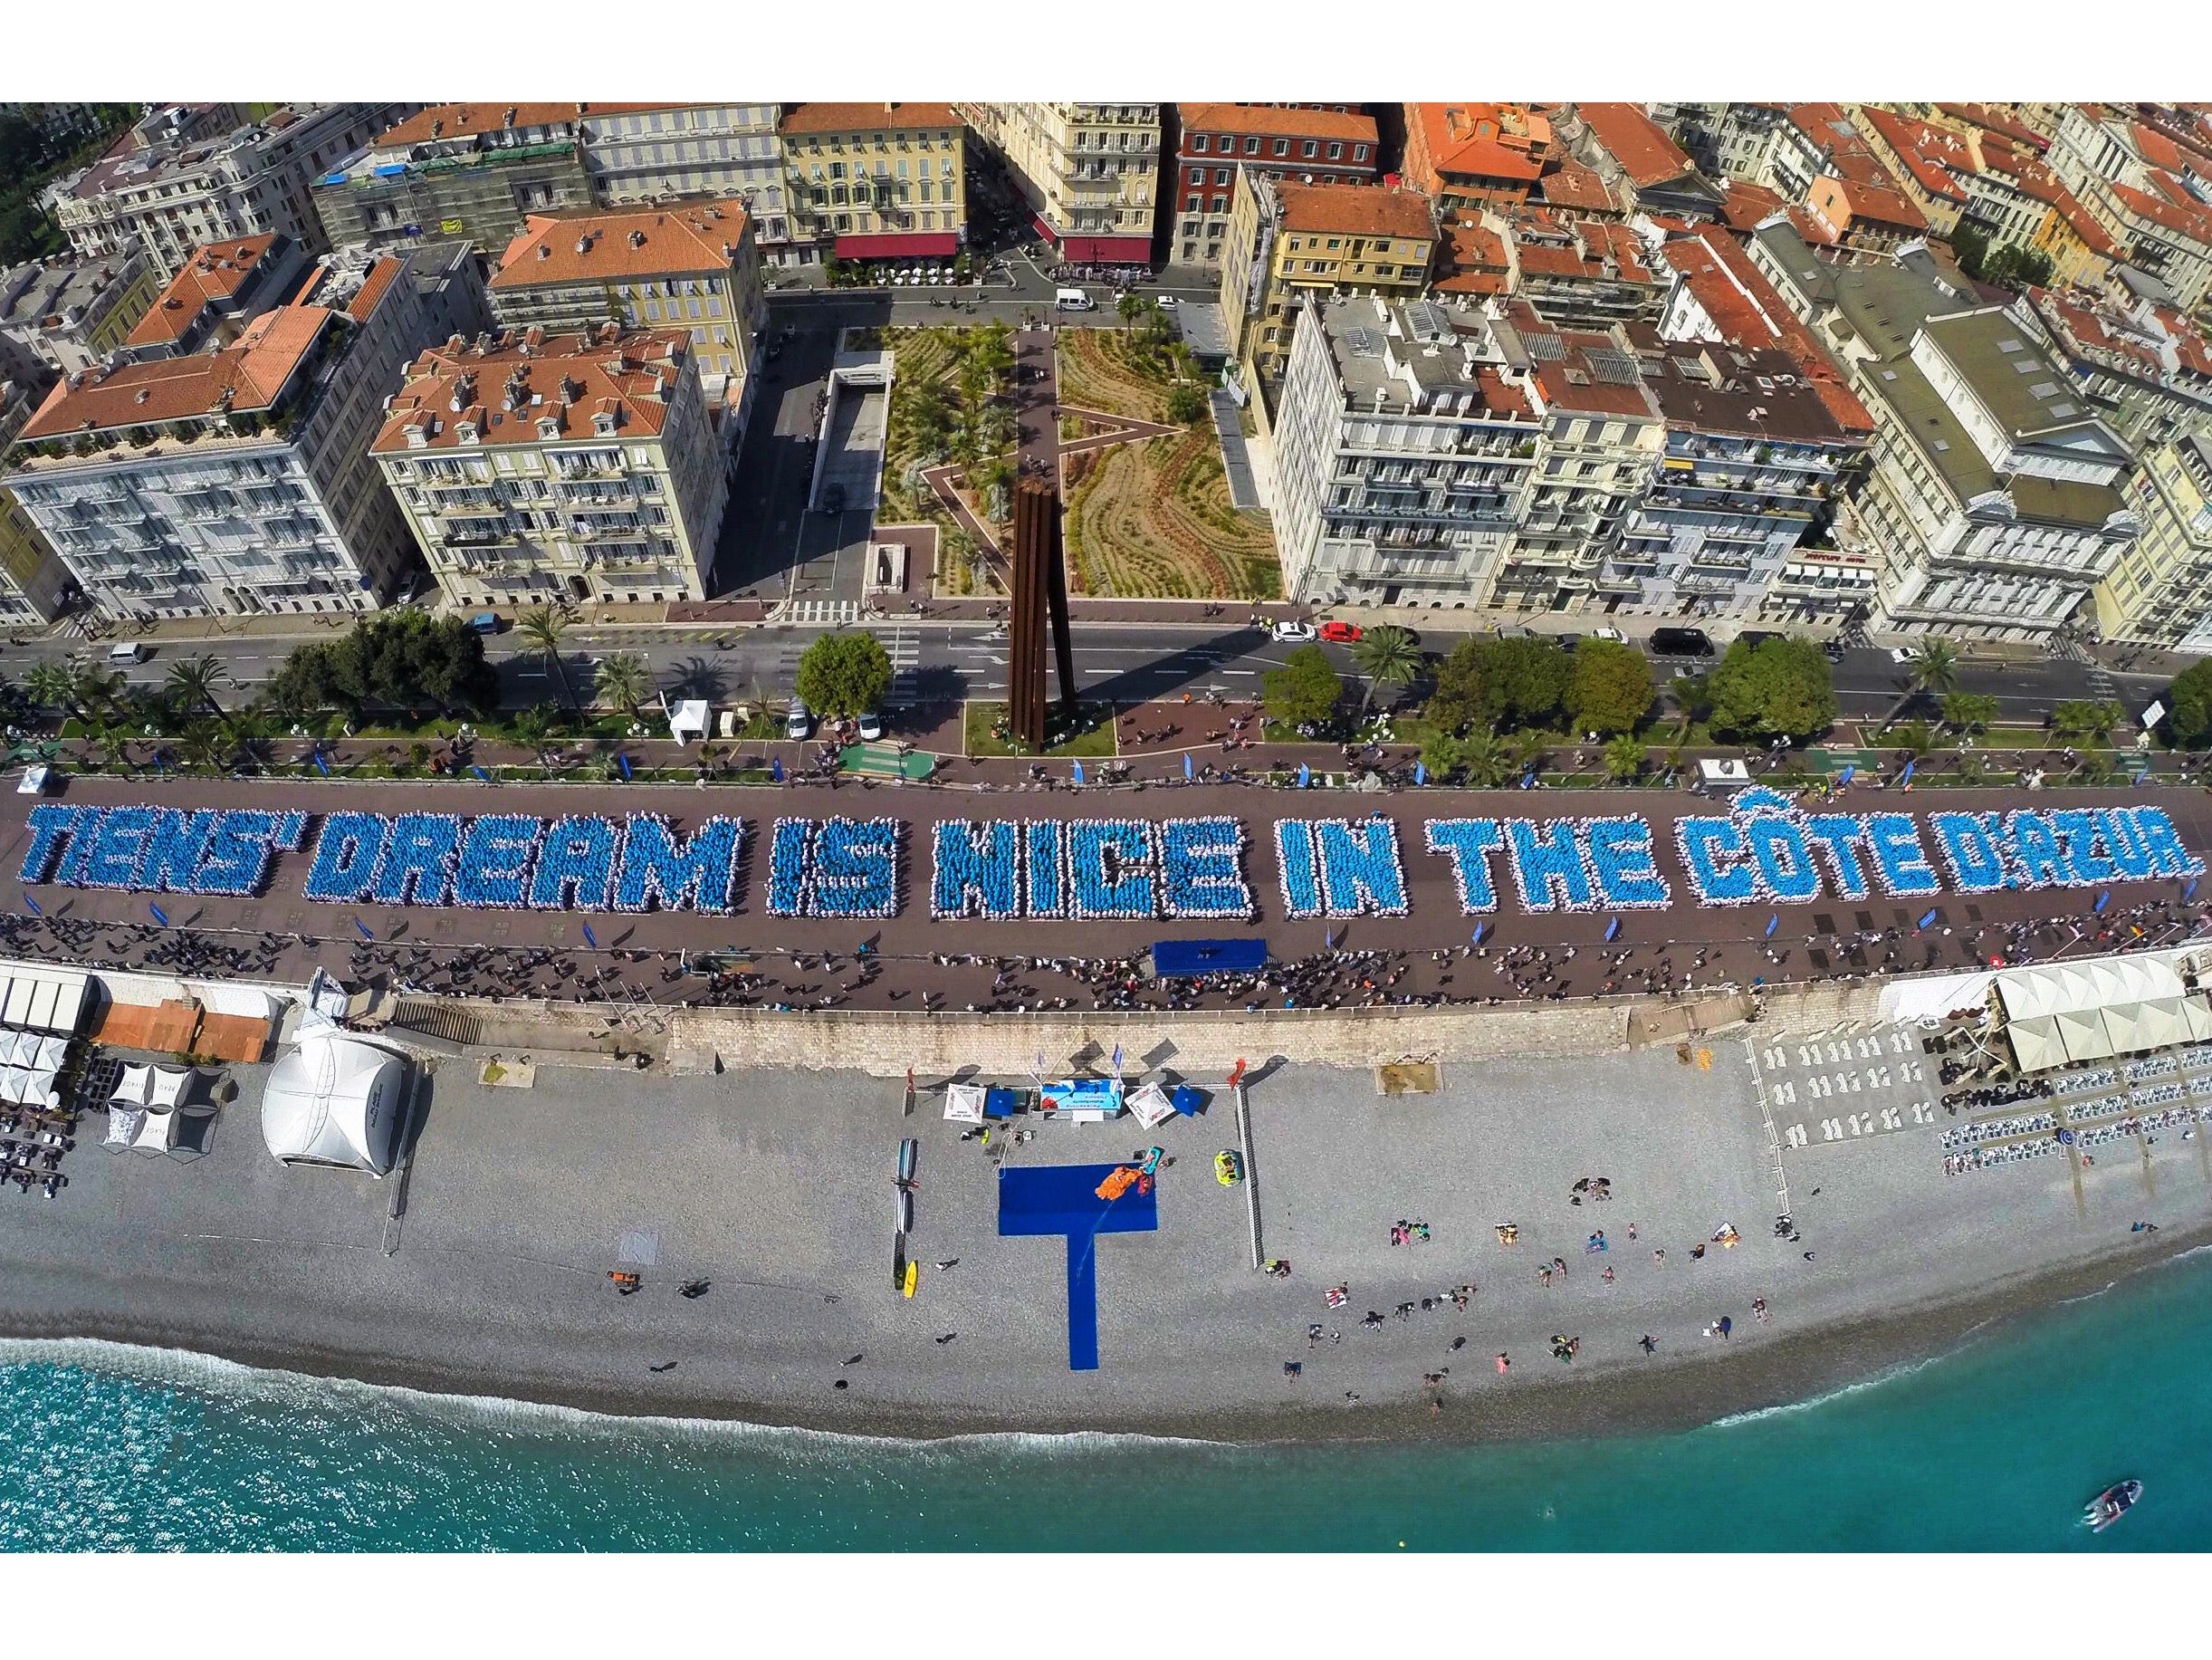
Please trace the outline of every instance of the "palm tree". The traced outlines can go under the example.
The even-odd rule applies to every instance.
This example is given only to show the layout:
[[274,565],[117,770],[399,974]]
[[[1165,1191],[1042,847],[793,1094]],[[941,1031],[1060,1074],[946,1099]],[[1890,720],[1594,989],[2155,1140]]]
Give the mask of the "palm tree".
[[179,746],[181,758],[187,767],[218,772],[225,769],[233,753],[233,746],[228,737],[215,722],[203,721],[194,724],[182,736]]
[[204,655],[177,660],[171,666],[168,677],[168,689],[179,712],[187,715],[204,707],[220,719],[225,713],[214,694],[216,686],[235,684],[227,670],[212,656]]
[[1486,725],[1476,725],[1461,741],[1459,758],[1466,783],[1474,789],[1493,789],[1505,785],[1515,771],[1511,758],[1499,743],[1493,731]]
[[135,774],[136,769],[129,752],[129,739],[124,733],[111,730],[101,734],[98,742],[102,762],[111,768],[119,768]]
[[1415,637],[1408,629],[1393,625],[1381,625],[1367,630],[1353,646],[1352,654],[1356,667],[1368,682],[1362,707],[1363,717],[1368,711],[1378,690],[1384,686],[1398,687],[1411,683],[1419,674],[1422,661]]
[[1133,292],[1120,296],[1116,302],[1116,310],[1125,326],[1133,326],[1144,309],[1147,302]]
[[522,638],[542,652],[552,667],[561,690],[564,702],[570,710],[577,706],[560,653],[562,641],[570,625],[567,617],[546,605],[538,605],[523,612],[518,620],[517,630]]
[[1908,664],[1909,670],[1907,688],[1882,724],[1882,731],[1893,725],[1905,710],[1923,696],[1941,696],[1956,689],[1958,667],[1956,649],[1947,641],[1932,638],[1911,649]]
[[39,706],[77,714],[75,703],[75,678],[70,668],[59,662],[41,660],[33,665],[24,676],[23,685],[25,695]]
[[1645,751],[1642,742],[1633,734],[1623,734],[1614,737],[1604,747],[1603,753],[1604,764],[1610,778],[1618,782],[1632,782],[1639,776],[1644,765]]
[[636,653],[615,653],[598,663],[594,682],[598,702],[629,715],[650,695],[651,678],[645,657]]
[[126,677],[119,671],[107,670],[81,657],[75,662],[72,695],[73,711],[90,726],[96,726],[116,716],[119,701],[127,685]]

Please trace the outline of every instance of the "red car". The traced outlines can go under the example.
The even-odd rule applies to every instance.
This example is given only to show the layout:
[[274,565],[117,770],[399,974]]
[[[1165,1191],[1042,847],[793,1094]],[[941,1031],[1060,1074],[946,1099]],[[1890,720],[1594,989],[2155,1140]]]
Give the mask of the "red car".
[[1340,643],[1355,642],[1362,638],[1362,629],[1355,625],[1342,621],[1332,620],[1322,623],[1319,627],[1319,637],[1324,640]]

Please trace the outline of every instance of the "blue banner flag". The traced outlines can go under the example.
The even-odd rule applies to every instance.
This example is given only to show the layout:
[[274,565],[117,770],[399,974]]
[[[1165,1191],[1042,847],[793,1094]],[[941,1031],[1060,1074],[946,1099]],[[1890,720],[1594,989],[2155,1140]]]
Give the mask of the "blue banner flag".
[[1621,924],[1619,918],[1616,916],[1610,919],[1604,937],[1605,941],[1609,943],[1615,939],[1620,930]]
[[631,765],[626,754],[618,751],[616,758],[618,766],[624,782],[631,782],[633,777]]
[[1079,759],[1073,763],[1073,770],[1072,774],[1074,783],[1079,786],[1086,782],[1086,777],[1084,768]]
[[330,777],[330,768],[326,759],[321,752],[317,750],[311,757],[322,776],[326,778]]
[[1310,775],[1308,764],[1301,763],[1298,772],[1298,788],[1303,789],[1308,787]]
[[1478,946],[1482,945],[1490,926],[1486,923],[1478,923],[1472,933],[1472,944]]
[[2104,891],[2098,894],[2093,906],[2094,914],[2101,915],[2104,912],[2110,903],[2111,896],[2109,891]]
[[372,931],[357,916],[352,919],[354,926],[363,939],[374,942],[376,937]]
[[1428,781],[1424,764],[1417,760],[1413,776],[1416,784],[1424,786]]
[[581,925],[583,936],[589,946],[596,950],[599,946],[594,931],[587,921]]
[[783,765],[779,756],[771,761],[771,774],[774,782],[780,784],[784,781],[785,776]]
[[1855,763],[1849,763],[1844,766],[1837,778],[1836,782],[1839,788],[1846,786],[1853,780],[1856,769]]
[[169,926],[169,918],[160,907],[149,902],[149,911],[158,925],[164,927]]
[[1909,760],[1900,778],[1900,785],[1910,784],[1917,764],[1916,761]]
[[1183,772],[1186,782],[1190,781],[1193,778],[1194,772],[1193,762],[1190,753],[1186,752],[1183,758]]
[[1771,915],[1764,932],[1763,937],[1771,938],[1777,929],[1779,922],[1778,914]]
[[43,908],[32,895],[26,892],[23,896],[24,906],[33,915],[43,916]]
[[480,781],[489,783],[493,782],[492,778],[481,765],[473,765],[471,770]]
[[2182,901],[2187,902],[2192,900],[2198,889],[2199,878],[2192,878],[2186,886],[2181,896]]
[[1937,920],[1939,914],[1938,909],[1930,908],[1918,920],[1917,928],[1924,930]]

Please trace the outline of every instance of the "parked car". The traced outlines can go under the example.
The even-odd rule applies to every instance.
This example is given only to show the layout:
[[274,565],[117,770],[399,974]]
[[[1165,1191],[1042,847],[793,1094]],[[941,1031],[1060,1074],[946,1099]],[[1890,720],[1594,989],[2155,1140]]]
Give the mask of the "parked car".
[[1321,624],[1318,631],[1320,638],[1333,642],[1348,643],[1359,640],[1364,633],[1358,626],[1339,620],[1330,620]]
[[467,626],[473,631],[486,637],[496,635],[501,631],[503,623],[495,612],[484,612],[472,617]]
[[1618,643],[1625,643],[1626,636],[1619,629],[1609,627],[1599,627],[1591,630],[1591,638]]
[[1157,297],[1156,303],[1163,308],[1174,308],[1180,303],[1178,299],[1173,295],[1162,295]]
[[790,703],[786,720],[786,738],[792,741],[803,741],[810,735],[813,724],[811,713],[802,702],[795,698]]
[[1497,638],[1509,640],[1536,638],[1535,631],[1521,625],[1505,624],[1497,627],[1494,631]]
[[1317,630],[1310,624],[1294,621],[1277,621],[1270,629],[1271,638],[1278,642],[1294,642],[1311,641],[1317,638]]
[[821,494],[819,510],[826,514],[838,514],[845,511],[846,494],[842,484],[832,480],[824,485]]
[[1899,665],[1909,665],[1916,662],[1918,655],[1916,649],[1911,648],[1900,647],[1891,648],[1889,652],[1890,661]]
[[1654,630],[1651,638],[1651,646],[1654,654],[1663,657],[1709,657],[1715,654],[1715,648],[1709,636],[1701,628],[1681,627],[1663,627]]
[[860,715],[857,723],[858,735],[863,742],[875,742],[882,740],[885,734],[885,723],[880,713],[872,711]]

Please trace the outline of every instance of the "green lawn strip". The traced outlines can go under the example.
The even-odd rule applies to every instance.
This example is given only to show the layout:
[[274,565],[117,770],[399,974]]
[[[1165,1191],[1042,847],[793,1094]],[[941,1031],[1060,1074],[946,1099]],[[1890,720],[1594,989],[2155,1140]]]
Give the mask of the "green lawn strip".
[[[1006,703],[970,702],[963,708],[963,745],[966,755],[982,757],[1007,757],[1034,753],[1017,749],[992,734],[992,725],[1009,712]],[[1111,758],[1116,753],[1114,713],[1108,705],[1083,705],[1085,718],[1094,723],[1089,728],[1042,752],[1046,757],[1077,758]]]

